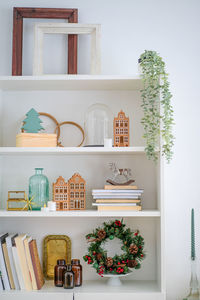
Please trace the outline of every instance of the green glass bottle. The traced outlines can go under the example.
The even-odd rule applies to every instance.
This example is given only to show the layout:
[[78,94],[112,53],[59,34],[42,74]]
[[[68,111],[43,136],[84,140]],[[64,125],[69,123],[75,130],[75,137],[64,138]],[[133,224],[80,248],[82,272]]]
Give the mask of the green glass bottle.
[[43,170],[43,168],[35,168],[35,175],[31,176],[29,180],[29,199],[33,198],[32,203],[32,210],[41,210],[41,206],[42,208],[45,204],[47,207],[47,202],[49,199],[49,183],[48,178],[44,175],[42,174]]

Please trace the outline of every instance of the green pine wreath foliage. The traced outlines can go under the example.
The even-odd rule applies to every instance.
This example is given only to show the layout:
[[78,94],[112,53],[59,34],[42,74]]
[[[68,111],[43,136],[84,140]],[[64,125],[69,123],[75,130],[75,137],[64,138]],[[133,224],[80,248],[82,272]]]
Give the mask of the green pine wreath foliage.
[[[144,239],[140,234],[138,230],[133,232],[130,228],[127,228],[122,219],[103,223],[103,227],[96,228],[93,232],[86,235],[86,240],[90,243],[87,254],[83,257],[84,261],[93,267],[99,275],[103,277],[103,274],[126,274],[130,272],[129,268],[140,269],[142,260],[145,258],[144,247]],[[122,243],[121,249],[123,250],[123,254],[119,255],[116,254],[114,257],[107,257],[107,251],[102,247],[108,239],[113,241],[114,237],[120,239]]]

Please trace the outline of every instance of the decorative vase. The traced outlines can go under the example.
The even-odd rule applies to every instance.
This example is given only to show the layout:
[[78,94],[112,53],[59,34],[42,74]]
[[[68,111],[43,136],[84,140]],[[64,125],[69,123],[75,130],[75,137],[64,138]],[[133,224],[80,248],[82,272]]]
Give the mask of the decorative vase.
[[183,299],[184,300],[199,300],[200,298],[199,289],[199,285],[196,270],[196,261],[195,242],[195,233],[194,214],[194,209],[192,209],[191,214],[191,272],[190,287],[190,291],[188,296]]
[[43,168],[35,168],[35,175],[31,176],[29,180],[29,199],[33,198],[32,206],[32,210],[41,210],[41,206],[42,208],[45,204],[47,207],[47,202],[49,199],[49,185],[48,178],[44,175],[42,174],[43,170]]
[[199,291],[199,286],[197,277],[196,268],[196,260],[191,260],[191,274],[190,287],[190,291],[189,295],[185,298],[183,299],[186,300],[198,300],[200,299],[199,296],[200,298]]

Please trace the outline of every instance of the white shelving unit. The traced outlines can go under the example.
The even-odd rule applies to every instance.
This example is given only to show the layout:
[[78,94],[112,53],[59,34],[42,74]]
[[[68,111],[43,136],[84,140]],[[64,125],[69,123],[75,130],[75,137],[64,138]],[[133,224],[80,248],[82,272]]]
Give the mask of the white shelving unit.
[[[147,159],[145,155],[145,146],[142,137],[143,131],[140,121],[142,117],[140,91],[142,83],[138,76],[102,76],[70,75],[48,76],[19,76],[15,77],[7,76],[0,77],[0,226],[2,232],[10,232],[27,233],[37,239],[40,257],[42,260],[42,241],[47,234],[67,234],[72,240],[72,257],[81,259],[83,267],[83,286],[70,291],[54,287],[52,282],[46,282],[42,290],[34,292],[18,291],[3,292],[0,296],[5,300],[9,300],[13,297],[18,300],[39,300],[42,294],[43,299],[54,300],[72,300],[113,299],[119,296],[126,300],[165,300],[164,234],[163,179],[163,165],[161,156],[157,165]],[[19,129],[24,115],[32,106],[38,111],[43,111],[54,115],[58,121],[72,120],[84,127],[84,116],[88,106],[94,103],[102,103],[107,104],[115,116],[121,108],[130,116],[130,147],[124,148],[107,148],[69,147],[70,143],[76,145],[79,137],[75,138],[77,131],[70,134],[69,130],[64,132],[70,142],[63,148],[15,148],[15,136]],[[99,277],[92,268],[84,263],[82,258],[88,246],[85,241],[85,235],[103,222],[115,218],[123,218],[127,225],[133,229],[139,229],[145,240],[145,250],[147,255],[140,270],[134,270],[131,275],[124,279],[122,287],[108,287],[105,280]],[[28,179],[34,172],[34,167],[43,167],[51,184],[60,174],[67,179],[75,172],[79,172],[87,181],[87,202],[85,211],[50,212],[28,211],[6,211],[7,190],[28,190]],[[125,211],[117,211],[99,212],[92,208],[91,188],[103,188],[108,171],[108,162],[115,162],[121,167],[130,166],[137,186],[144,188],[144,196],[142,202],[143,210],[139,212]]]

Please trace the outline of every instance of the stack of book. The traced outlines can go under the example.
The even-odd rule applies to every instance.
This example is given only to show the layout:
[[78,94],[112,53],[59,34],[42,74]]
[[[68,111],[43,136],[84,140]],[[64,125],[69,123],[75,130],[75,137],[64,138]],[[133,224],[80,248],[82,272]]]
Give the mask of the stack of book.
[[141,209],[141,196],[143,192],[143,190],[137,188],[137,186],[123,186],[105,185],[104,189],[97,190],[93,190],[92,193],[93,198],[95,202],[91,205],[98,207],[99,212],[100,211],[115,210],[129,210],[140,211]]
[[44,279],[38,254],[36,240],[25,234],[20,235],[16,234],[0,233],[0,290],[9,290],[13,289],[20,290],[40,290],[44,283]]

